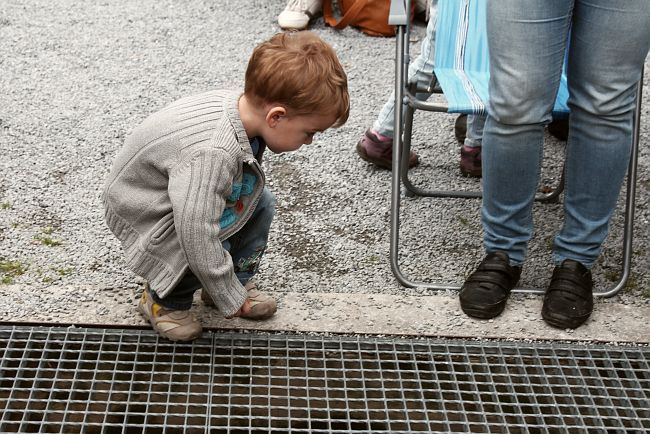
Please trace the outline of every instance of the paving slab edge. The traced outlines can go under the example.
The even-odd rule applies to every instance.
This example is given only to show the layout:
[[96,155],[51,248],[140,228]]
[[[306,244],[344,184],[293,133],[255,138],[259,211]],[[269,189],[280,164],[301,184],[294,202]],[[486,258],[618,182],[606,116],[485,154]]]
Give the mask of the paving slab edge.
[[[381,294],[337,293],[284,293],[279,296],[279,308],[277,314],[270,320],[259,322],[241,319],[226,320],[212,309],[198,302],[194,308],[207,330],[235,330],[271,332],[321,333],[459,338],[616,342],[645,344],[650,343],[650,305],[635,305],[597,301],[591,318],[577,330],[561,330],[548,326],[541,318],[542,296],[515,296],[510,299],[503,314],[492,320],[478,320],[467,317],[460,309],[457,298],[448,295],[402,296]],[[111,311],[109,315],[94,315],[88,316],[72,313],[57,314],[55,321],[43,314],[15,320],[0,316],[0,324],[24,324],[54,326],[60,325],[121,327],[146,326],[144,320],[137,315],[134,304],[121,305],[122,312]],[[122,320],[115,320],[121,314]]]

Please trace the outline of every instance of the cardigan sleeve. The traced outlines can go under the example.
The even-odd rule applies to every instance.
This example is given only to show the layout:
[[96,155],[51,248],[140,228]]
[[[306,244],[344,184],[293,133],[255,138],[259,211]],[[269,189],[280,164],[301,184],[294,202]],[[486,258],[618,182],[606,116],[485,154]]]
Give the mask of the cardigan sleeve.
[[219,236],[220,231],[219,220],[225,208],[225,203],[237,171],[237,162],[226,152],[217,149],[200,151],[188,161],[182,163],[171,172],[168,187],[173,209],[175,229],[191,270],[212,297],[216,305],[225,316],[232,316],[241,308],[247,296],[246,291],[235,275],[232,260],[228,252],[223,249]]

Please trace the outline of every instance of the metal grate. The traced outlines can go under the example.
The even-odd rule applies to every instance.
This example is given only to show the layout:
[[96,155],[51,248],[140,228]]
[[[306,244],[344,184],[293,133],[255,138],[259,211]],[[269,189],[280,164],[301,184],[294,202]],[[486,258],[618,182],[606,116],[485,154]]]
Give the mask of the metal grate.
[[519,433],[650,432],[650,348],[643,346],[424,339],[274,334],[210,333],[190,344],[172,344],[150,331],[79,328],[53,328],[0,325],[0,432],[38,433],[268,433],[381,433],[424,432]]

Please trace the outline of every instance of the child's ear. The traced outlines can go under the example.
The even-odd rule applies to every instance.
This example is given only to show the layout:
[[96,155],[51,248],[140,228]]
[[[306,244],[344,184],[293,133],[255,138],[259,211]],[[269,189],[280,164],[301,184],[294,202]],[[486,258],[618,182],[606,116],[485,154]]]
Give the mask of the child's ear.
[[270,128],[275,128],[279,122],[281,118],[286,117],[286,108],[279,106],[273,106],[267,111],[266,120],[267,123]]

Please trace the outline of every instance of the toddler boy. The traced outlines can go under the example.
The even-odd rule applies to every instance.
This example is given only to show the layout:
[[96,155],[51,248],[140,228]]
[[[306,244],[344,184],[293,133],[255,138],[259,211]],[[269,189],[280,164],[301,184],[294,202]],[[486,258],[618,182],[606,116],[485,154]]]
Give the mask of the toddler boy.
[[107,225],[121,242],[128,266],[147,281],[138,309],[158,333],[173,341],[189,341],[201,335],[202,325],[190,311],[195,290],[203,288],[204,300],[211,301],[227,318],[238,317],[260,320],[270,318],[276,312],[276,302],[269,296],[258,291],[251,279],[258,269],[267,241],[274,210],[274,197],[266,187],[261,161],[265,148],[275,153],[294,151],[312,142],[314,134],[346,123],[349,113],[349,99],[346,75],[333,49],[312,32],[279,33],[254,49],[246,70],[244,91],[216,90],[180,99],[150,116],[130,134],[116,158],[102,194]]

